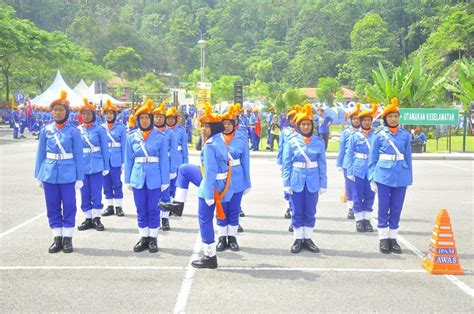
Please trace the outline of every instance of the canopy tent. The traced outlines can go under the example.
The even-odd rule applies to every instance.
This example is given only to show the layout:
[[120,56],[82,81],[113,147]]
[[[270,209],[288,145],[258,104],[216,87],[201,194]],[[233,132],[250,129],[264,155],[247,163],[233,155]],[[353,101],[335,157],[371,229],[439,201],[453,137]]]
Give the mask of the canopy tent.
[[[114,98],[108,94],[95,94],[95,86],[96,82],[94,80],[91,85],[88,87],[90,91],[91,95],[89,98],[89,100],[93,101],[94,103],[99,104],[102,100],[102,104],[105,104],[106,101],[109,100],[114,104],[119,105],[125,104],[125,102],[122,102]],[[78,86],[80,84],[79,82]]]
[[82,100],[65,82],[59,70],[58,70],[55,78],[53,82],[42,94],[37,96],[31,100],[31,103],[43,107],[48,107],[54,100],[59,98],[60,92],[61,90],[65,90],[67,93],[67,98],[70,102],[70,107],[80,107],[82,104]]
[[79,83],[75,86],[73,90],[75,91],[78,96],[83,98],[85,97],[89,99],[92,99],[94,94],[93,93],[89,86],[88,87],[82,78]]

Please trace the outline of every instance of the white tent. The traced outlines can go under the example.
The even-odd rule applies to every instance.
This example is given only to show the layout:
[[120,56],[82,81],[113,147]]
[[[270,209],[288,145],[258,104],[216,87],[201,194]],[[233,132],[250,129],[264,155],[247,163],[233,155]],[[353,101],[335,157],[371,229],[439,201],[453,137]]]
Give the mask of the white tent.
[[[91,85],[91,86],[88,87],[91,93],[91,96],[88,98],[91,100],[95,103],[98,104],[102,101],[103,106],[107,100],[110,99],[110,100],[113,104],[118,105],[124,104],[124,102],[122,102],[114,98],[108,94],[95,94],[95,86],[96,82],[94,80]],[[78,86],[80,84],[79,82]]]
[[31,103],[43,107],[48,107],[52,101],[59,98],[60,92],[61,90],[65,90],[67,93],[67,98],[70,102],[70,107],[80,107],[82,104],[82,100],[65,82],[59,70],[58,70],[55,78],[53,82],[42,94],[37,96],[31,100]]
[[73,90],[75,91],[78,96],[82,98],[87,97],[85,98],[92,99],[93,97],[93,92],[90,88],[89,85],[88,87],[82,78],[79,83],[75,86]]

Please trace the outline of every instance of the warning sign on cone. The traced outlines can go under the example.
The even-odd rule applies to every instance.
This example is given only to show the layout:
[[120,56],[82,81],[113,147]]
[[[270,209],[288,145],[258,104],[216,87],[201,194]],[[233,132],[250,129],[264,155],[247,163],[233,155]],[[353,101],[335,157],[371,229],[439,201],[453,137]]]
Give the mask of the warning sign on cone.
[[421,265],[432,274],[443,274],[462,275],[464,273],[460,265],[449,215],[447,209],[441,209],[438,213],[433,230],[428,252]]

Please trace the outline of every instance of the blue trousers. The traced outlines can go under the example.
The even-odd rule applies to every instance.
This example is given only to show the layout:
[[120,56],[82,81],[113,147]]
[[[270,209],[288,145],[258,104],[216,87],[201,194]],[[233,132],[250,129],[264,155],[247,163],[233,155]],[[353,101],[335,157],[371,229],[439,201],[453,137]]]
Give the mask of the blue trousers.
[[92,209],[103,209],[102,198],[102,187],[103,177],[101,172],[90,174],[84,174],[84,185],[81,189],[81,208],[84,213]]
[[202,176],[201,171],[199,166],[191,164],[183,164],[179,167],[178,171],[176,183],[176,186],[180,188],[187,189],[188,189],[189,185],[189,182],[193,183],[195,186],[199,186],[202,180]]
[[21,121],[20,124],[20,135],[23,135],[24,133],[24,131],[27,126],[27,121],[25,120],[23,121]]
[[354,182],[348,179],[347,176],[347,170],[343,168],[343,172],[345,181],[345,185],[346,197],[348,201],[353,201],[353,195],[355,194],[354,189]]
[[157,205],[161,195],[161,189],[148,189],[145,182],[144,186],[140,189],[133,188],[133,192],[134,200],[137,210],[137,219],[139,228],[160,228],[160,214]]
[[75,183],[54,184],[43,182],[47,211],[47,215],[50,228],[63,228],[61,227],[72,228],[75,226],[75,218],[77,209],[76,204]]
[[106,199],[123,199],[122,183],[121,178],[121,167],[110,167],[110,170],[109,174],[103,177],[103,186],[104,194]]
[[355,192],[353,196],[354,201],[353,212],[372,212],[373,210],[372,205],[373,207],[375,197],[375,193],[371,190],[369,181],[366,176],[364,179],[355,176],[354,190]]
[[14,123],[13,125],[13,137],[15,137],[15,138],[19,136],[19,128],[16,127]]
[[292,224],[294,228],[307,227],[314,228],[316,219],[315,217],[316,213],[316,207],[318,202],[319,194],[318,192],[310,193],[305,185],[304,189],[300,192],[294,192],[291,196],[292,202],[294,206],[292,213]]
[[222,203],[223,207],[226,217],[224,220],[217,219],[217,225],[222,226],[227,226],[229,225],[234,226],[238,226],[239,224],[239,216],[241,205],[242,198],[243,194],[243,190],[242,192],[234,193],[230,201],[228,202]]
[[388,227],[391,229],[398,229],[402,209],[406,193],[406,187],[391,187],[377,182],[378,194],[378,228],[384,228]]
[[[199,198],[198,207],[198,213],[200,233],[201,237],[202,243],[207,244],[211,244],[215,242],[215,237],[213,223],[215,204],[215,202],[209,207],[203,198]],[[223,202],[223,207],[227,206]]]

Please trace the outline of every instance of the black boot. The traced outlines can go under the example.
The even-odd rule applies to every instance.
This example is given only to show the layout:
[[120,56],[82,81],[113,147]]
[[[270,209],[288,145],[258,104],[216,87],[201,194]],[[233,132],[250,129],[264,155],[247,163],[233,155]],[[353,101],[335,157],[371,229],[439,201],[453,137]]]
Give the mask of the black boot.
[[238,227],[237,231],[238,233],[242,233],[244,231],[242,226],[239,224]]
[[181,217],[184,207],[184,203],[182,202],[176,202],[170,203],[160,202],[159,205],[162,208],[167,210],[171,212],[173,212],[174,215]]
[[215,255],[211,257],[204,255],[201,259],[193,261],[191,264],[193,267],[198,268],[204,268],[215,269],[218,267],[216,254]]
[[164,231],[170,231],[169,219],[167,218],[161,218],[161,229]]
[[363,220],[365,227],[366,232],[374,232],[374,230],[370,222],[370,220]]
[[366,220],[359,220],[361,221],[356,221],[356,231],[362,233],[362,232],[366,232],[365,221]]
[[293,244],[291,248],[291,253],[299,253],[301,250],[303,246],[303,239],[296,239]]
[[91,229],[95,227],[93,223],[91,218],[86,218],[82,223],[82,224],[78,226],[78,230],[81,231],[88,230],[86,229]]
[[390,242],[391,246],[390,250],[392,253],[401,254],[402,252],[401,248],[397,242],[397,240],[395,239],[390,239]]
[[355,219],[355,217],[352,209],[350,209],[348,210],[347,219]]
[[381,239],[380,241],[379,248],[381,253],[385,254],[389,254],[391,251],[391,244],[390,239]]
[[62,250],[62,243],[63,239],[62,236],[55,236],[53,242],[49,248],[49,253],[56,253]]
[[316,244],[310,239],[304,239],[303,244],[304,248],[305,248],[311,252],[315,253],[319,253],[320,251],[320,250]]
[[105,227],[104,226],[101,222],[100,217],[96,217],[94,218],[93,218],[92,222],[94,226],[94,228],[98,231],[104,231]]
[[63,252],[65,253],[69,253],[73,252],[72,237],[63,237]]
[[235,236],[228,236],[228,246],[230,247],[231,251],[239,251],[240,249]]
[[111,204],[110,206],[106,206],[108,207],[102,212],[102,216],[109,216],[114,215],[114,208]]
[[150,253],[154,253],[158,252],[157,239],[156,237],[149,237],[148,244],[149,251]]
[[245,217],[245,213],[241,210],[239,214],[240,217]]
[[136,244],[133,249],[135,253],[136,252],[141,252],[149,248],[149,237],[141,237],[141,238]]
[[221,236],[218,238],[218,242],[216,246],[216,251],[220,251],[218,252],[224,251],[227,247],[227,240],[226,236]]
[[117,206],[116,208],[115,206],[116,214],[117,216],[122,217],[124,216],[124,214],[123,210],[121,206]]
[[290,231],[288,232],[293,232],[294,230],[293,226],[291,223],[288,229]]
[[291,219],[291,210],[292,209],[288,208],[285,213],[284,218],[289,219]]

